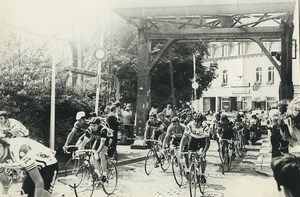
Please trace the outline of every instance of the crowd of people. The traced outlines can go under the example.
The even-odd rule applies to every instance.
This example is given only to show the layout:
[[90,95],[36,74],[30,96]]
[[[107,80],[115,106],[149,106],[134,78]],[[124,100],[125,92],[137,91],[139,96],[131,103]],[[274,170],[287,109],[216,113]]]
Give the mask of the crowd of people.
[[[247,132],[251,131],[251,126],[259,128],[260,121],[257,114],[252,114],[248,119],[243,113],[237,112],[234,119],[229,119],[226,113],[220,112],[214,113],[212,122],[207,122],[207,114],[196,112],[190,107],[186,105],[176,111],[172,109],[172,105],[168,104],[165,109],[158,113],[158,106],[153,106],[149,113],[149,118],[146,123],[144,135],[145,143],[149,139],[159,140],[162,148],[160,152],[163,156],[169,146],[174,145],[179,146],[179,155],[182,156],[184,151],[200,151],[205,159],[205,157],[210,147],[210,140],[215,139],[218,141],[223,139],[234,140],[237,130],[243,130],[246,143],[249,139]],[[23,124],[16,120],[8,117],[9,114],[5,111],[0,111],[0,164],[10,164],[12,163],[20,166],[26,173],[22,189],[30,197],[36,197],[51,196],[58,170],[58,166],[54,151],[35,141],[28,138],[29,132]],[[271,150],[273,158],[272,163],[272,167],[279,191],[283,190],[285,195],[294,197],[299,195],[300,191],[298,185],[300,181],[300,157],[298,156],[300,144],[300,98],[296,98],[291,101],[283,100],[279,103],[277,107],[269,111],[268,116],[270,134],[270,138],[272,146]],[[82,135],[77,141],[78,149],[83,149],[88,145],[96,151],[93,163],[96,169],[102,167],[104,173],[99,175],[104,182],[107,177],[105,173],[106,165],[106,159],[105,155],[110,147],[116,148],[117,142],[117,137],[120,123],[124,124],[128,136],[133,136],[133,127],[134,121],[131,107],[129,103],[122,108],[120,103],[116,102],[106,107],[104,111],[105,116],[98,116],[94,113],[89,114],[88,119],[85,112],[81,111],[76,114],[74,126],[68,135],[63,148],[65,152],[76,133],[82,133]],[[3,193],[7,193],[7,176],[5,166],[0,167],[0,177],[3,188]],[[205,174],[206,164],[205,160],[202,163],[202,174]],[[200,180],[206,182],[205,175]],[[185,161],[188,168],[188,158]],[[186,169],[186,175],[189,169]]]

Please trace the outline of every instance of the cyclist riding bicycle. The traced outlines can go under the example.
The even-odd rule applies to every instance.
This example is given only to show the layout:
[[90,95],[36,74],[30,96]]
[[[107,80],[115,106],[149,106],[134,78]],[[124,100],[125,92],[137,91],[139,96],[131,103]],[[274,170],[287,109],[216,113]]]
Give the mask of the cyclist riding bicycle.
[[6,111],[0,111],[0,133],[6,137],[10,138],[15,137],[28,137],[29,133],[28,129],[20,122],[12,118],[8,118],[8,112]]
[[[217,135],[219,139],[219,142],[222,139],[230,140],[234,140],[235,138],[235,136],[233,128],[233,123],[229,121],[227,115],[223,114],[221,116],[221,120],[219,126],[218,132]],[[234,142],[232,142],[233,154],[232,152],[233,157],[235,157],[235,153]]]
[[[29,197],[50,197],[51,193],[53,189],[57,174],[58,170],[57,160],[55,157],[55,151],[46,147],[43,145],[31,139],[19,137],[20,138],[0,138],[0,164],[6,164],[3,166],[18,166],[26,172],[26,176],[23,182],[22,189],[26,195],[27,193]],[[4,173],[4,168],[1,168],[0,173]]]
[[76,114],[76,122],[75,122],[73,127],[70,133],[69,133],[64,146],[63,147],[64,152],[66,152],[67,149],[69,144],[72,140],[75,134],[82,133],[86,132],[85,131],[89,126],[89,124],[87,122],[85,112],[81,111]]
[[[187,138],[191,137],[190,138],[188,145],[188,150],[191,151],[198,151],[202,148],[202,153],[204,160],[201,164],[202,173],[203,175],[205,173],[206,163],[205,157],[210,145],[210,133],[209,126],[205,123],[203,122],[204,118],[204,116],[200,113],[195,113],[193,117],[193,119],[187,126],[181,141],[180,146],[180,151],[182,150],[184,142]],[[206,182],[205,176],[200,177],[201,181]]]
[[113,136],[113,130],[102,124],[100,118],[96,117],[92,117],[89,122],[90,124],[89,128],[86,130],[83,141],[82,142],[79,147],[79,150],[84,149],[85,145],[90,141],[94,141],[92,148],[94,150],[96,150],[95,156],[92,161],[92,164],[95,166],[96,172],[99,172],[100,166],[98,160],[98,156],[99,156],[102,169],[103,173],[102,178],[101,178],[103,182],[108,179],[107,178],[107,162],[106,155],[108,150],[108,146],[109,146],[112,140]]
[[159,140],[159,138],[163,132],[165,125],[158,119],[157,118],[157,114],[154,112],[149,114],[149,119],[146,123],[146,126],[144,136],[145,144],[148,144],[146,145],[151,146],[151,143],[147,142],[147,139],[150,139]]
[[[171,119],[172,124],[168,127],[166,136],[163,143],[163,148],[169,147],[171,146],[170,143],[172,140],[172,145],[176,147],[179,147],[181,140],[183,136],[184,130],[185,132],[186,127],[184,124],[180,123],[180,121],[179,117],[175,116]],[[184,155],[186,156],[185,161],[187,167],[188,165],[188,155]],[[187,150],[187,146],[185,146],[184,148],[185,152]],[[171,141],[170,139],[171,137]]]

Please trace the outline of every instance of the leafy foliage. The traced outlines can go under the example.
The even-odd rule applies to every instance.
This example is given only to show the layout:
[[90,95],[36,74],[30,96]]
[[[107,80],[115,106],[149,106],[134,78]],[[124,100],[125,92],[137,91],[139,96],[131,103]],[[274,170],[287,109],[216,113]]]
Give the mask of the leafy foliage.
[[[196,80],[200,86],[197,90],[197,99],[202,95],[202,91],[206,89],[214,78],[216,78],[215,70],[218,68],[217,64],[212,64],[208,67],[205,67],[202,63],[204,57],[207,53],[207,47],[205,43],[197,42],[195,43],[174,43],[170,51],[160,62],[154,69],[152,73],[152,101],[158,103],[162,107],[166,106],[166,102],[167,103],[172,101],[171,84],[169,68],[170,61],[172,61],[174,82],[175,96],[177,103],[190,101],[193,93],[193,90],[191,86],[193,77],[193,59],[192,55],[196,53]],[[157,46],[161,47],[161,43],[158,43]]]

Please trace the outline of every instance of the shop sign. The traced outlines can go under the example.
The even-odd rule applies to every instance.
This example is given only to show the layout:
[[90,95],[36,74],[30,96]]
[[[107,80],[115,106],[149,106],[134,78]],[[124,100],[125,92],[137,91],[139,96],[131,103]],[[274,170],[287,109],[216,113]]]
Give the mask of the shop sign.
[[232,94],[250,94],[250,89],[238,88],[239,89],[234,89],[232,90]]

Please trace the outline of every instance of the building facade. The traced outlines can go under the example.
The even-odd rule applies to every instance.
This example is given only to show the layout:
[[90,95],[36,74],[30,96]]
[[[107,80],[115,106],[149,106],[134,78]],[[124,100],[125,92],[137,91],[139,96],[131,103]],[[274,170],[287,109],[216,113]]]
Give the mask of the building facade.
[[[241,110],[246,111],[252,109],[257,109],[266,110],[279,102],[279,86],[281,79],[277,70],[266,56],[258,45],[254,42],[212,42],[209,46],[209,54],[203,63],[206,67],[207,66],[214,62],[218,63],[219,67],[217,71],[217,77],[211,84],[207,91],[204,91],[202,97],[193,103],[195,109],[199,111],[213,111],[213,112],[222,110],[226,111]],[[299,5],[297,0],[294,12],[294,21],[293,46],[292,51],[293,55],[292,64],[292,79],[294,87],[294,98],[300,96],[300,78],[299,55]],[[280,61],[277,61],[276,52],[281,52],[281,45],[280,41],[270,40],[266,40],[263,44],[270,53],[274,55],[274,58],[280,66]]]
[[[279,73],[265,55],[257,44],[253,42],[233,42],[229,43],[211,43],[209,50],[210,54],[205,61],[204,65],[209,66],[210,63],[217,62],[220,68],[217,71],[217,77],[211,84],[207,91],[204,91],[202,97],[198,102],[201,111],[218,111],[223,110],[225,111],[259,109],[265,110],[273,105],[278,103],[279,97],[278,91],[280,80]],[[280,51],[280,42],[263,42],[264,45],[270,52],[275,51]]]

